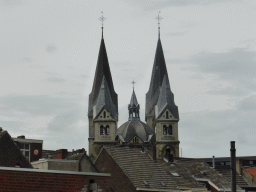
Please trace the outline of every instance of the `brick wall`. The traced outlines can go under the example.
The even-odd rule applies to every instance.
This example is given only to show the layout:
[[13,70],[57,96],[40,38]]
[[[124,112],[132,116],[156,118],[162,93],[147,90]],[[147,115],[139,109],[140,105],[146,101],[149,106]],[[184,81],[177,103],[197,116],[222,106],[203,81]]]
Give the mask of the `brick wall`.
[[124,173],[122,169],[119,166],[113,159],[106,150],[106,149],[103,148],[103,149],[99,155],[99,156],[94,164],[95,164],[96,168],[102,173],[111,173],[110,182],[110,187],[116,192],[135,192],[136,190],[134,186],[129,179]]
[[36,192],[34,191],[49,192],[72,192],[85,191],[89,192],[90,181],[98,184],[98,188],[103,192],[110,192],[109,185],[109,174],[99,174],[99,173],[91,175],[87,173],[66,172],[56,171],[47,171],[31,169],[11,168],[4,167],[0,167],[0,192],[27,192],[31,191]]

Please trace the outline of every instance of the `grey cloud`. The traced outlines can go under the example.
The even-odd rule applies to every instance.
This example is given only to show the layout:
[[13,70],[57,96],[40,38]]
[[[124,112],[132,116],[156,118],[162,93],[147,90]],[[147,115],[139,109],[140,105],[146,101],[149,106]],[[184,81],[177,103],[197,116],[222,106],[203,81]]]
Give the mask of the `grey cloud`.
[[249,93],[256,88],[256,84],[254,80],[256,72],[256,52],[251,51],[246,48],[235,48],[225,52],[221,53],[203,52],[200,53],[191,57],[183,63],[180,63],[184,65],[181,69],[186,70],[194,71],[196,74],[190,78],[203,79],[207,75],[215,75],[217,81],[219,80],[227,82],[230,84],[230,87],[219,87],[218,89],[210,91],[209,93],[221,94],[230,95],[232,94],[237,95],[243,95],[244,91],[244,95]]
[[24,1],[22,0],[0,0],[0,5],[4,7],[11,8],[19,5],[23,5],[24,3]]
[[236,79],[240,77],[254,77],[256,73],[256,53],[248,50],[245,48],[236,48],[227,52],[221,53],[202,52],[195,56],[191,57],[191,62],[196,65],[196,69],[206,73],[213,73],[218,74],[221,78],[230,79]]
[[182,36],[188,33],[187,31],[185,32],[172,32],[168,34],[171,36]]
[[54,77],[50,77],[44,80],[47,82],[56,83],[64,83],[66,80],[64,78]]
[[[180,114],[179,130],[179,134],[180,140],[182,145],[189,146],[188,150],[183,153],[190,157],[198,157],[202,156],[209,157],[215,154],[222,153],[221,151],[224,145],[228,147],[226,151],[228,157],[229,151],[229,142],[233,140],[237,141],[237,146],[244,149],[244,152],[248,152],[252,150],[252,145],[256,143],[254,138],[256,133],[254,126],[256,124],[256,120],[255,118],[256,112],[249,112],[237,110],[221,110],[217,111],[203,111],[183,113]],[[200,154],[202,150],[205,150],[204,154]]]
[[57,47],[53,45],[49,45],[45,48],[46,50],[46,52],[51,53],[57,50]]
[[32,62],[32,58],[26,57],[21,60],[24,62]]
[[236,87],[228,86],[226,87],[218,87],[216,88],[212,87],[214,88],[206,93],[210,94],[219,95],[219,94],[224,95],[233,96],[231,95],[240,96],[246,95],[250,93],[251,92],[247,90],[242,87]]
[[129,0],[125,2],[127,2],[133,5],[136,3],[145,10],[155,10],[164,8],[169,7],[183,6],[200,5],[208,5],[220,3],[231,2],[236,1],[234,0],[233,1],[231,0],[194,0],[161,0],[143,1],[137,1]]
[[52,121],[48,124],[48,129],[54,131],[65,131],[75,129],[75,125],[79,120],[80,114],[79,110],[71,110],[73,111],[64,112],[66,113],[61,113],[55,116]]
[[61,111],[65,111],[68,109],[74,109],[77,105],[78,107],[77,99],[72,97],[68,98],[62,97],[52,97],[45,95],[8,95],[10,96],[1,97],[0,100],[0,104],[2,112],[3,113],[11,113],[13,114],[15,112],[19,113],[23,113],[31,115],[51,115],[57,112]]
[[256,111],[256,95],[252,95],[248,97],[243,99],[244,100],[242,100],[237,104],[237,108],[240,110],[247,111]]

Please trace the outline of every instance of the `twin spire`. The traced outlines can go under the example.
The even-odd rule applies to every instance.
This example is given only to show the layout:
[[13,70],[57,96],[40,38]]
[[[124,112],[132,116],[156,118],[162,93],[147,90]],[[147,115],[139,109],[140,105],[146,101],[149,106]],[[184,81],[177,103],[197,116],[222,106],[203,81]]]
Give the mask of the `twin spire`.
[[[113,117],[117,119],[118,113],[118,97],[115,91],[110,70],[106,49],[103,37],[103,23],[106,18],[104,17],[102,11],[102,15],[99,19],[102,23],[102,36],[97,65],[94,80],[92,91],[89,96],[88,116],[92,116],[95,117],[99,114],[103,107],[106,107]],[[149,90],[146,95],[146,121],[148,116],[152,116],[152,111],[156,108],[155,115],[160,114],[166,106],[172,111],[173,115],[179,118],[178,109],[174,102],[174,97],[172,92],[170,88],[168,75],[166,65],[160,37],[160,22],[162,18],[160,16],[160,11],[156,18],[158,22],[158,39],[153,68]],[[137,101],[137,99],[133,88],[133,91],[131,101],[128,107],[129,111],[129,118],[139,118],[139,111],[140,107]]]

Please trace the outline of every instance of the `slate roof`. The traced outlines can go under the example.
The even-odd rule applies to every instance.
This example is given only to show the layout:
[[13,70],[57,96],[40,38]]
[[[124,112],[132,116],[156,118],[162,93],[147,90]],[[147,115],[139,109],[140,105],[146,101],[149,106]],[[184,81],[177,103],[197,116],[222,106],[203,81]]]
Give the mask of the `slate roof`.
[[165,74],[167,79],[169,83],[169,80],[166,65],[164,55],[160,38],[158,40],[153,67],[150,85],[149,89],[146,95],[146,118],[152,111],[157,103],[159,94],[160,92],[160,88],[162,84]]
[[108,60],[107,54],[105,46],[104,40],[102,37],[98,58],[98,60],[95,73],[93,87],[92,86],[92,91],[89,95],[89,102],[88,111],[88,115],[92,115],[92,111],[93,107],[96,103],[97,99],[100,89],[103,77],[104,75],[109,88],[109,89],[111,97],[113,102],[116,107],[117,111],[118,111],[118,97],[114,89],[114,87],[111,74],[109,65]]
[[97,100],[97,101],[94,107],[93,108],[93,118],[96,118],[102,110],[104,107],[109,113],[110,111],[111,116],[115,119],[117,119],[117,111],[116,107],[113,103],[111,97],[111,96],[107,82],[105,76],[103,76],[101,85]]
[[[220,189],[220,188],[225,189],[231,189],[231,182],[225,177],[220,174],[206,163],[201,160],[191,160],[179,159],[175,159],[173,164],[167,163],[166,161],[162,160],[158,160],[159,163],[163,169],[170,173],[170,174],[169,174],[177,183],[177,184],[180,188],[183,187],[199,188],[203,185],[196,180],[209,180],[216,186]],[[173,172],[175,172],[181,177],[176,177],[171,174]],[[237,186],[237,189],[241,189],[241,188]]]
[[[121,147],[109,146],[104,146],[104,147],[114,160],[119,166],[130,180],[136,188],[162,189],[166,189],[177,190],[177,186],[175,181],[167,174],[157,162],[153,161],[147,153],[142,153],[140,148]],[[164,186],[160,183],[162,182],[166,185]],[[147,185],[142,181],[146,181]]]
[[135,135],[140,138],[143,142],[149,142],[154,135],[155,137],[155,133],[153,129],[146,124],[139,120],[137,120],[133,119],[126,122],[117,129],[116,134],[122,141],[123,142],[129,142]]
[[167,79],[167,75],[164,75],[164,77],[162,85],[160,89],[160,93],[156,107],[156,111],[155,112],[156,118],[158,118],[166,108],[169,108],[173,115],[178,119],[179,119],[178,107],[176,106],[174,101],[174,97],[173,93],[172,93],[170,88],[169,81]]

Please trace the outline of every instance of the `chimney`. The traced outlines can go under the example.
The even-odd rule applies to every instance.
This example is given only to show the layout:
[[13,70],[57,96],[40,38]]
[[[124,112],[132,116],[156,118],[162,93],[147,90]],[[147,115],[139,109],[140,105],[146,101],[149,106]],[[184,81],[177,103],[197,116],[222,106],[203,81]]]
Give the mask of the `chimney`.
[[58,149],[60,150],[56,150],[56,159],[65,159],[68,155],[67,149]]
[[0,128],[0,132],[4,131],[3,130],[1,126]]
[[22,136],[17,136],[17,138],[25,139],[25,135],[20,135]]
[[215,156],[212,156],[212,166],[215,170]]
[[235,141],[231,141],[230,144],[231,142],[231,150],[230,148],[231,156],[231,178],[232,186],[231,190],[232,192],[236,192],[236,152],[235,145]]

